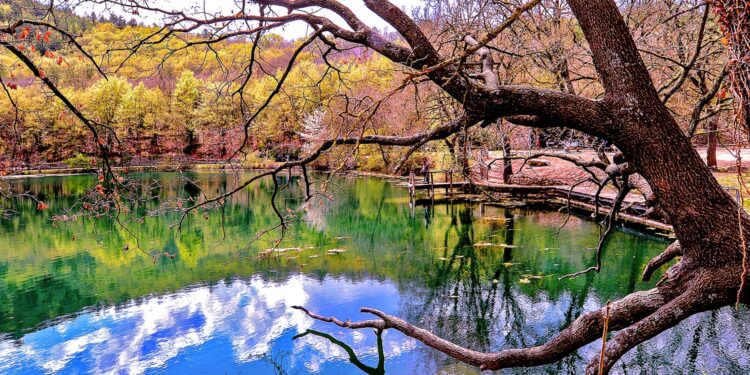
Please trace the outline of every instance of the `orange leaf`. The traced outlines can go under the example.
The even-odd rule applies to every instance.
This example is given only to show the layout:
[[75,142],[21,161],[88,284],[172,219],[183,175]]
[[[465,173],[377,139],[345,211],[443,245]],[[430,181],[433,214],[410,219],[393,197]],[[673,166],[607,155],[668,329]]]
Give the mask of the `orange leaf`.
[[30,31],[31,31],[29,27],[26,27],[20,32],[19,37],[20,39],[24,39],[29,35]]
[[46,31],[43,37],[45,42],[46,43],[50,43],[50,36],[52,33],[52,31]]
[[49,50],[47,50],[44,52],[44,56],[48,58],[54,58],[54,53]]
[[41,34],[37,32],[35,36],[37,42],[40,42],[42,38],[42,35]]
[[32,52],[36,52],[36,48],[33,44],[32,46],[31,44],[30,49]]

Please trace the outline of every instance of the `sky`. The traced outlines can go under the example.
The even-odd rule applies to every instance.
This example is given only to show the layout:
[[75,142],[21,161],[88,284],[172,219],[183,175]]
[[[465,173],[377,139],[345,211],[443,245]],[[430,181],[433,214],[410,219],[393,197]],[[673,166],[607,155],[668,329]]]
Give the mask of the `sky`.
[[[232,14],[238,11],[234,0],[158,0],[149,2],[150,5],[157,6],[167,10],[186,9],[196,6],[207,9],[211,12],[220,12],[223,14]],[[362,0],[338,0],[348,7],[356,14],[368,25],[380,29],[388,29],[393,30],[383,20],[367,9]],[[288,39],[294,39],[304,36],[308,31],[306,25],[300,22],[288,25],[282,29],[276,29],[277,33]],[[406,9],[409,14],[412,8],[421,4],[423,0],[390,0],[394,5]],[[140,12],[139,20],[147,24],[158,23],[160,18],[154,14],[148,14],[144,12]],[[102,13],[102,8],[97,9],[93,6],[87,6],[76,9],[79,14],[89,14],[93,11],[97,13]],[[338,24],[343,25],[343,21],[329,13],[321,13],[321,15],[327,15]],[[126,19],[130,19],[134,15],[121,12]]]

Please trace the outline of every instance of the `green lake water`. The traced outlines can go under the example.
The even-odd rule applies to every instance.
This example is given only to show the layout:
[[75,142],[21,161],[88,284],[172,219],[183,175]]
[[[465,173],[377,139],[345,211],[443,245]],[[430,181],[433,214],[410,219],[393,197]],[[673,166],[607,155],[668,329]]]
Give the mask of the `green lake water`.
[[[406,374],[467,374],[479,373],[396,332],[386,331],[379,342],[372,330],[350,331],[310,319],[290,306],[303,305],[321,314],[356,320],[371,318],[358,312],[361,306],[373,307],[402,317],[455,342],[481,351],[530,346],[544,342],[582,313],[599,308],[608,301],[654,285],[639,281],[644,264],[668,245],[666,238],[618,229],[604,251],[603,272],[561,281],[557,277],[592,266],[600,228],[594,222],[573,215],[559,232],[566,215],[555,212],[503,209],[495,206],[460,204],[410,207],[406,190],[386,181],[370,178],[336,177],[329,186],[330,202],[310,207],[301,220],[292,223],[279,248],[288,250],[261,257],[257,255],[271,246],[265,241],[251,242],[256,234],[278,223],[270,204],[272,180],[266,179],[229,199],[222,210],[188,217],[179,233],[173,227],[180,216],[170,213],[146,217],[143,223],[130,222],[125,230],[108,219],[55,223],[51,219],[76,203],[96,182],[94,175],[9,180],[14,187],[32,193],[50,205],[48,211],[38,212],[32,200],[21,200],[9,206],[19,213],[0,221],[0,374],[76,373],[149,374],[350,374],[367,373]],[[697,315],[632,351],[615,368],[614,373],[640,374],[750,373],[750,323],[744,314],[725,309]],[[215,196],[238,184],[236,175],[213,173],[162,174],[136,176],[159,184],[156,193],[166,199]],[[597,341],[556,364],[532,369],[508,370],[504,373],[580,373],[600,346]],[[296,207],[303,201],[300,180],[279,178],[290,186],[275,199],[283,209]],[[157,202],[145,200],[137,210],[155,209]],[[351,363],[347,349],[351,349],[361,361],[359,367]],[[172,253],[175,257],[159,256],[155,262],[150,254]],[[134,234],[143,251],[136,250]]]

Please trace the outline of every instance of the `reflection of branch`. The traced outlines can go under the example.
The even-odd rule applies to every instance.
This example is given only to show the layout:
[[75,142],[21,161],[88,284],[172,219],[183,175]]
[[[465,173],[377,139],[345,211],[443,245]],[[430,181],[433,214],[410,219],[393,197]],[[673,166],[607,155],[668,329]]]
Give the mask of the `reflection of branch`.
[[370,367],[361,362],[352,348],[344,342],[337,339],[331,335],[315,330],[309,329],[304,332],[293,337],[292,339],[295,340],[306,336],[310,334],[324,338],[346,351],[349,356],[349,361],[365,373],[369,375],[385,375],[384,364],[385,359],[382,338],[382,330],[376,330],[378,355],[378,363],[377,367]]
[[607,242],[614,228],[614,224],[623,202],[630,190],[630,186],[625,181],[625,184],[618,193],[611,209],[607,217],[607,226],[605,232],[601,235],[596,251],[596,265],[588,268],[588,269],[560,277],[561,280],[567,278],[573,278],[592,271],[601,272],[601,256],[603,249]]

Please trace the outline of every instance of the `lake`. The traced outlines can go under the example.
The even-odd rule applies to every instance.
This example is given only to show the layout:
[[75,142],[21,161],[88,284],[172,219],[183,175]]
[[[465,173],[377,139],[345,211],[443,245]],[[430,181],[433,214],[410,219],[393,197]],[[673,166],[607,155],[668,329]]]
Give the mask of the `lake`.
[[[481,351],[541,344],[585,311],[597,309],[609,301],[656,284],[640,282],[640,274],[647,262],[670,243],[666,238],[619,228],[604,251],[603,272],[560,281],[559,277],[594,265],[599,228],[593,221],[572,215],[562,230],[558,230],[567,215],[552,211],[505,209],[491,205],[461,204],[410,207],[406,189],[376,178],[335,177],[327,187],[328,199],[310,207],[298,221],[292,222],[277,251],[268,252],[275,233],[253,242],[256,234],[278,224],[270,203],[272,180],[266,179],[239,192],[219,210],[189,216],[179,232],[173,227],[180,217],[171,211],[120,226],[108,219],[55,222],[51,218],[76,205],[80,197],[96,184],[96,176],[68,176],[9,180],[12,185],[36,195],[50,205],[48,210],[38,213],[35,202],[23,199],[11,206],[18,213],[0,221],[0,373],[231,374],[464,374],[479,373],[394,331],[386,331],[380,339],[370,330],[352,331],[313,320],[290,306],[302,305],[321,314],[356,320],[372,318],[359,312],[360,307],[373,307],[404,318],[453,341]],[[746,315],[727,308],[695,316],[632,351],[614,368],[613,373],[750,373],[750,323]],[[234,174],[190,172],[138,175],[157,186],[156,194],[163,199],[189,199],[220,194],[238,183]],[[540,368],[507,370],[503,373],[579,373],[601,346],[597,341],[556,364]],[[275,198],[282,209],[299,207],[303,194],[299,179],[278,177],[290,187]],[[157,199],[144,199],[133,211],[143,213],[157,208]],[[348,350],[357,355],[353,365]]]

